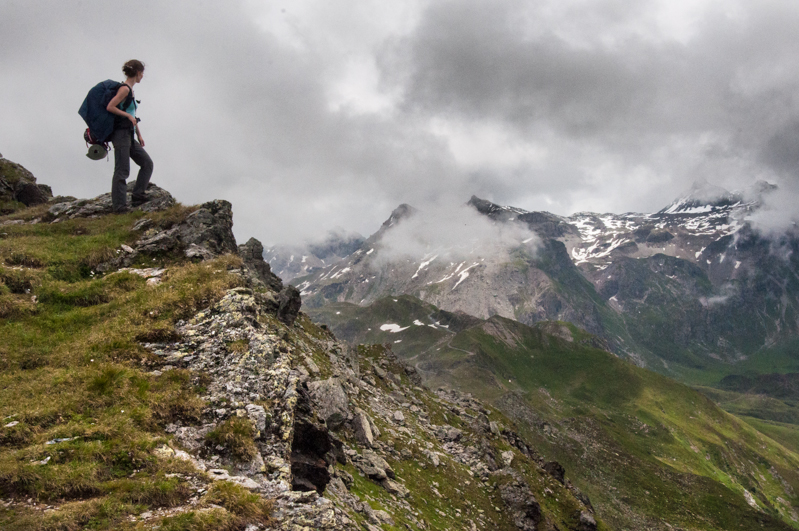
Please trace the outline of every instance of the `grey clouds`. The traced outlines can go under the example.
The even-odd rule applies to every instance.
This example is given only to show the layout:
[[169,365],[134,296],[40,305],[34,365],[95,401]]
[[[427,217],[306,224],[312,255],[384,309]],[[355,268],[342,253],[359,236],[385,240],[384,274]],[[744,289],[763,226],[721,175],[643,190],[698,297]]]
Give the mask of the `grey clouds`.
[[[462,204],[473,194],[504,204],[567,215],[579,211],[657,211],[701,177],[726,188],[744,188],[759,178],[775,182],[791,196],[796,193],[799,158],[799,39],[799,6],[794,2],[539,1],[414,1],[391,7],[375,1],[211,2],[4,1],[0,9],[0,153],[25,166],[61,195],[94,196],[110,188],[111,164],[86,160],[81,137],[83,125],[76,111],[89,87],[104,78],[121,78],[121,63],[135,57],[148,64],[144,80],[136,89],[147,148],[155,162],[154,180],[187,205],[222,197],[233,202],[236,238],[259,237],[266,245],[320,237],[335,227],[370,234],[398,204]],[[777,221],[796,217],[792,200],[774,210]]]

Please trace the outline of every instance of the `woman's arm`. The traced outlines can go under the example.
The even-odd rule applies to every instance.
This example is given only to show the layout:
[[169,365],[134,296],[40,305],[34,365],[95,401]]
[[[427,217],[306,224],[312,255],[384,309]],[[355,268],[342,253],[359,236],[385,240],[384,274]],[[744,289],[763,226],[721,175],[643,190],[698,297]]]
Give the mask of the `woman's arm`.
[[138,137],[139,144],[143,147],[145,147],[145,143],[141,134],[138,124],[135,125],[135,130]]
[[129,119],[135,127],[137,123],[134,116],[118,108],[118,106],[127,96],[131,89],[126,85],[122,85],[119,89],[117,93],[108,104],[106,110],[112,113]]

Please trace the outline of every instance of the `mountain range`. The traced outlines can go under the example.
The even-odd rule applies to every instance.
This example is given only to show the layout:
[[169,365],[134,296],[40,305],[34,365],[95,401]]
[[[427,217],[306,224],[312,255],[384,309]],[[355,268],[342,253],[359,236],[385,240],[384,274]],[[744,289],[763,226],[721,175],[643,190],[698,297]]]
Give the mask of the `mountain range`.
[[[386,296],[408,294],[446,310],[485,319],[497,314],[530,325],[543,321],[568,321],[607,341],[608,349],[638,365],[693,383],[707,383],[763,363],[781,372],[798,368],[788,352],[796,348],[799,329],[799,232],[793,223],[777,233],[760,231],[755,220],[777,187],[759,182],[744,194],[714,189],[704,182],[656,213],[601,214],[582,212],[566,217],[544,212],[531,212],[472,197],[465,208],[481,219],[466,216],[467,226],[458,243],[437,236],[428,214],[402,204],[378,230],[349,255],[294,279],[308,307],[320,307],[335,301],[366,305]],[[431,217],[435,222],[450,215],[445,212]],[[405,245],[410,238],[420,245]],[[465,212],[452,214],[459,219]]]

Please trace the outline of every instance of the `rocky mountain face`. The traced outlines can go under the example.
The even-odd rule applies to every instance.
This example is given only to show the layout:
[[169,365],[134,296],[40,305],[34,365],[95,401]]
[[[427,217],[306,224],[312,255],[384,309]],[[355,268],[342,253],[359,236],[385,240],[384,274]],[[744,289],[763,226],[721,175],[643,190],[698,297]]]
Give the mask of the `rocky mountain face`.
[[[220,302],[178,326],[179,342],[144,345],[163,360],[158,372],[178,367],[208,375],[206,413],[200,424],[170,424],[165,431],[174,434],[174,445],[159,450],[181,456],[217,480],[231,481],[276,500],[275,518],[281,529],[385,529],[393,526],[411,529],[598,529],[590,501],[565,478],[561,465],[545,461],[521,440],[505,417],[465,394],[442,390],[437,395],[418,386],[421,382],[414,369],[399,362],[390,350],[380,346],[352,348],[303,317],[288,328],[275,318],[278,306],[275,292],[238,288],[228,292]],[[250,437],[230,445],[219,434],[236,425],[248,426]],[[542,501],[550,496],[558,499],[552,508]]]
[[473,196],[468,205],[500,227],[529,229],[536,237],[509,245],[488,241],[455,256],[446,248],[428,248],[424,253],[397,255],[385,235],[414,212],[407,205],[396,211],[380,230],[349,256],[297,281],[308,306],[318,307],[339,300],[366,305],[387,295],[410,294],[448,311],[459,311],[482,318],[498,315],[530,324],[546,320],[566,320],[607,340],[612,350],[642,365],[678,376],[722,363],[735,363],[796,338],[799,332],[799,232],[794,224],[778,235],[761,233],[750,220],[762,206],[763,197],[775,192],[774,187],[761,182],[749,193],[736,195],[700,186],[655,214],[608,214],[580,213],[567,217],[500,206]]

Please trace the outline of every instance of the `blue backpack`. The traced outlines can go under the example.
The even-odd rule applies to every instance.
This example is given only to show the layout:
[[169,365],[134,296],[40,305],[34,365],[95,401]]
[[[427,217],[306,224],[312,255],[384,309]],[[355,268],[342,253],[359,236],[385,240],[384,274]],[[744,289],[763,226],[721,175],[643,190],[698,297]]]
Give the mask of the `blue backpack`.
[[[84,138],[88,144],[104,144],[107,150],[107,144],[114,130],[116,116],[107,110],[107,105],[124,84],[110,79],[97,84],[89,91],[78,112],[87,124],[88,128],[84,134]],[[123,106],[129,104],[133,97],[132,88],[127,97],[123,102]]]

